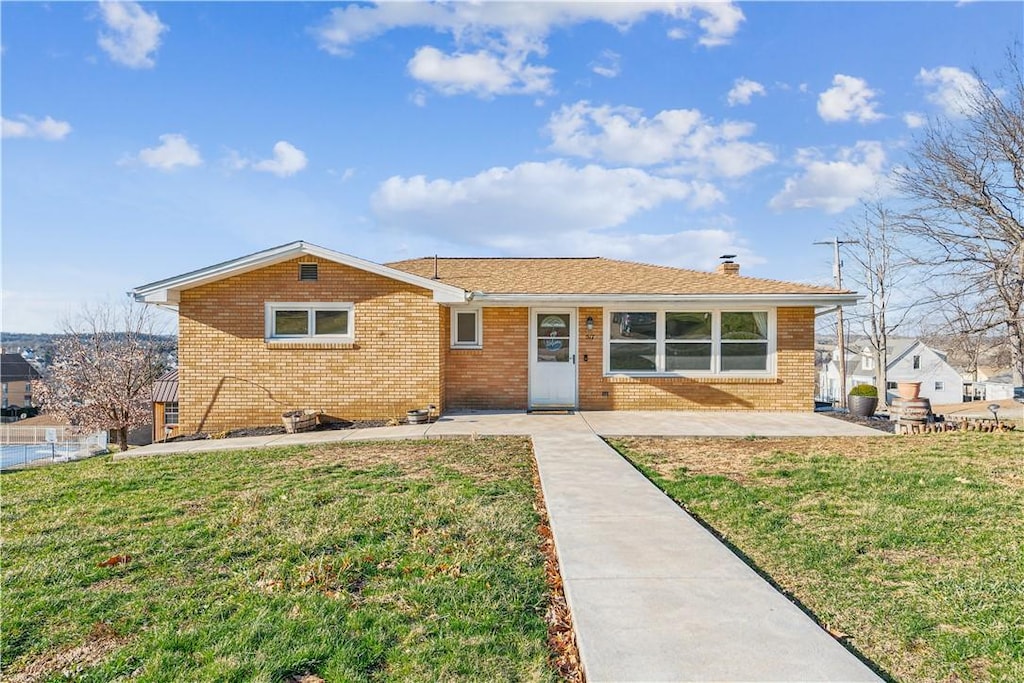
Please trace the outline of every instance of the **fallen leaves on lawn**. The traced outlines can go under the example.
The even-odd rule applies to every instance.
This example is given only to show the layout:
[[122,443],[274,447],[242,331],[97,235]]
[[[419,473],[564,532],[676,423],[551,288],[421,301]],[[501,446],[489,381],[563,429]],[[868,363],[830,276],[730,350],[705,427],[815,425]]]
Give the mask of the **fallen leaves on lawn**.
[[129,563],[132,559],[131,555],[123,554],[118,554],[110,557],[106,560],[97,564],[97,567],[108,568]]
[[556,552],[539,478],[539,474],[534,463],[533,474],[535,492],[535,506],[541,520],[536,530],[541,539],[540,548],[545,558],[545,574],[549,592],[549,600],[545,615],[545,620],[548,626],[548,645],[551,652],[550,661],[563,680],[572,683],[584,683],[586,679],[582,667],[571,614],[566,600]]

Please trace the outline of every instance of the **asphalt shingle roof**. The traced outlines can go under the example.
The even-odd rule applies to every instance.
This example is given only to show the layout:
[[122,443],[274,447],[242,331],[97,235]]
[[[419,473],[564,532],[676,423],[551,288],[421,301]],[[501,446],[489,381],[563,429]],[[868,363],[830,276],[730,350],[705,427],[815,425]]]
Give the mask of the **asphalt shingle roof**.
[[24,381],[32,381],[40,378],[39,374],[20,354],[14,353],[2,353],[0,356],[0,376],[3,382]]
[[[673,294],[682,295],[715,294],[833,294],[850,291],[790,282],[730,275],[594,257],[586,258],[437,258],[439,281],[467,290],[498,294]],[[428,257],[388,263],[389,267],[426,278],[434,278],[435,258]]]

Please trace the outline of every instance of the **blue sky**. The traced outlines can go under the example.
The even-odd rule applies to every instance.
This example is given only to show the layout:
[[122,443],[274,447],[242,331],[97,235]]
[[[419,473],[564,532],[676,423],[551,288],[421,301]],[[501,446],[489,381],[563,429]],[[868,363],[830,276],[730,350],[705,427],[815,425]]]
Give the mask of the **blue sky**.
[[737,253],[746,275],[829,284],[832,252],[811,242],[831,237],[856,215],[859,199],[891,192],[887,179],[930,117],[957,117],[963,92],[975,86],[971,68],[990,75],[1005,64],[1007,50],[1022,36],[1024,5],[1017,2],[909,3],[383,3],[1,3],[2,28],[2,330],[55,331],[60,318],[84,303],[115,298],[138,285],[298,239],[380,262],[424,255],[596,255],[710,270],[722,253]]

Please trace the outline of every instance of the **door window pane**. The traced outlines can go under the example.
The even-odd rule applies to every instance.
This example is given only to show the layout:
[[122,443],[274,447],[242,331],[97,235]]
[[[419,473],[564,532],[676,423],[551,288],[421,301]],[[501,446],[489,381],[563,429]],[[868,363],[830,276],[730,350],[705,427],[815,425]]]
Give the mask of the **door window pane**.
[[315,335],[344,335],[348,333],[348,311],[342,310],[317,310],[315,313]]
[[274,334],[279,336],[292,335],[308,335],[309,316],[307,310],[276,310],[274,313]]
[[712,348],[710,343],[666,343],[666,370],[671,371],[689,370],[702,371],[711,371]]
[[656,371],[656,343],[611,343],[610,348],[610,371]]
[[570,354],[568,340],[556,338],[546,337],[537,340],[537,362],[569,362],[570,358]]
[[710,340],[712,335],[712,316],[710,312],[696,312],[692,313],[682,312],[666,312],[665,317],[666,339]]
[[610,331],[611,339],[653,340],[657,337],[656,323],[657,315],[653,312],[619,312],[611,314],[611,326]]
[[722,312],[721,317],[721,339],[726,340],[767,340],[768,317],[766,312]]
[[538,337],[561,337],[568,338],[570,318],[569,314],[541,314],[537,316],[537,333]]
[[721,347],[721,371],[731,371],[748,370],[763,371],[767,369],[767,343],[762,343],[722,342]]

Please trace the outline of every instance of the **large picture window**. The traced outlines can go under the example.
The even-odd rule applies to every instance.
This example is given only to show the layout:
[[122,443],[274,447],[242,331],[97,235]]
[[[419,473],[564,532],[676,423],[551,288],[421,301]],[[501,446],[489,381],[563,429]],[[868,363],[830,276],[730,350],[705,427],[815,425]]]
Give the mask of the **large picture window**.
[[668,309],[652,311],[612,311],[608,313],[606,370],[611,373],[636,374],[765,374],[771,371],[771,358],[774,347],[772,317],[769,311],[693,311]]
[[266,339],[272,341],[295,341],[310,340],[345,343],[353,341],[353,322],[354,312],[352,303],[345,302],[305,303],[275,303],[266,303]]

